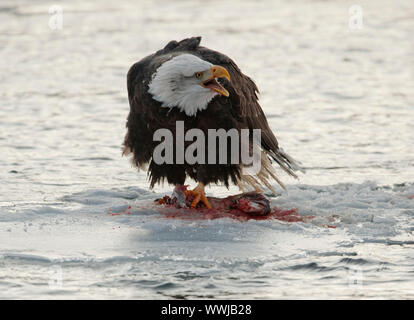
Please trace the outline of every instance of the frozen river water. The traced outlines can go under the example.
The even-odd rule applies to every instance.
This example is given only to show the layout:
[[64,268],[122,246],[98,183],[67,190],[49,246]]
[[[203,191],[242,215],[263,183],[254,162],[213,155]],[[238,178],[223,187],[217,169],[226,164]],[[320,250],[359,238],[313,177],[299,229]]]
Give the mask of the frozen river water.
[[[414,298],[414,42],[414,3],[410,1],[269,1],[146,1],[42,1],[2,0],[0,9],[0,298],[113,298],[117,299],[146,298],[312,298]],[[254,79],[261,92],[260,102],[281,145],[291,155],[302,162],[307,171],[298,182],[280,173],[289,190],[280,196],[272,199],[273,204],[285,209],[298,208],[299,214],[316,216],[307,222],[288,223],[276,220],[239,222],[228,219],[194,221],[166,219],[154,210],[146,209],[153,199],[171,191],[171,186],[161,186],[149,192],[145,173],[136,172],[120,153],[129,108],[126,89],[126,73],[133,63],[164,46],[168,41],[198,35],[203,37],[202,44],[231,56],[243,71]],[[49,29],[49,9],[54,3],[63,9],[63,29]],[[362,8],[362,29],[349,28],[350,6],[355,4]],[[218,196],[239,191],[218,186],[207,189],[209,194]],[[115,216],[108,214],[108,210],[121,211],[129,206],[130,214]]]

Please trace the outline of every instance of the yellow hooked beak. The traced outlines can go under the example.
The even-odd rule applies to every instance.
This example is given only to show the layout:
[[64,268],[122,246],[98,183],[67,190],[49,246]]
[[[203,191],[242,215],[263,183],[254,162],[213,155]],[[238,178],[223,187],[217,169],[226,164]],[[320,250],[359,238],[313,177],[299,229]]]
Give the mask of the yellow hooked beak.
[[229,96],[229,92],[220,84],[216,81],[216,78],[226,78],[229,82],[230,80],[230,76],[227,70],[223,67],[217,65],[213,65],[210,69],[211,75],[209,78],[201,83],[202,86],[218,93],[221,95],[228,97]]

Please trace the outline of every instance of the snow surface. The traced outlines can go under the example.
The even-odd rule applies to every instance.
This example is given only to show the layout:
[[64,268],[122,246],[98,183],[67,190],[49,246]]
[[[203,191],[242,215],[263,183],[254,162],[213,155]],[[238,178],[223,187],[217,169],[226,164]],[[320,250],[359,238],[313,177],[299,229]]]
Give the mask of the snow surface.
[[[0,98],[0,299],[45,298],[270,298],[414,298],[414,111],[413,36],[413,1],[359,1],[364,13],[364,26],[361,31],[348,28],[349,8],[355,2],[333,1],[185,1],[110,1],[89,2],[77,0],[63,2],[64,28],[52,32],[48,27],[50,1],[3,0],[0,7]],[[228,54],[259,85],[261,104],[284,150],[303,163],[307,171],[298,182],[280,173],[289,190],[272,199],[273,205],[285,209],[297,208],[300,215],[315,217],[302,222],[271,220],[241,222],[227,218],[211,220],[168,219],[152,205],[153,200],[172,191],[171,186],[161,186],[149,192],[145,173],[137,173],[120,153],[128,107],[125,73],[133,63],[158,49],[168,41],[201,34],[204,45]],[[223,196],[239,192],[218,186],[207,189],[208,195]]]
[[[168,219],[151,204],[157,195],[139,188],[87,190],[61,198],[62,203],[39,206],[23,211],[10,208],[0,215],[0,241],[2,245],[0,276],[1,298],[40,298],[44,297],[87,298],[327,298],[373,297],[413,298],[413,231],[414,201],[407,196],[414,194],[414,185],[396,186],[391,189],[368,182],[361,184],[339,184],[326,186],[291,185],[288,192],[273,200],[273,205],[286,209],[297,207],[301,215],[316,215],[308,222],[291,223],[274,220],[240,222],[232,219],[196,220]],[[61,287],[54,284],[57,267],[61,275]],[[362,283],[361,287],[349,283],[356,274]],[[326,225],[337,226],[330,229]]]

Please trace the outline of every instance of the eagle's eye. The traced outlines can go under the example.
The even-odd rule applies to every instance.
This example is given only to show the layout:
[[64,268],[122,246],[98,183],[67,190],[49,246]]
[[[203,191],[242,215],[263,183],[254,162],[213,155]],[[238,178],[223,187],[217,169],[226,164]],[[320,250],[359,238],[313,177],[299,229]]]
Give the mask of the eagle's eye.
[[203,72],[196,72],[195,75],[196,78],[199,79],[201,78],[203,74],[201,73]]

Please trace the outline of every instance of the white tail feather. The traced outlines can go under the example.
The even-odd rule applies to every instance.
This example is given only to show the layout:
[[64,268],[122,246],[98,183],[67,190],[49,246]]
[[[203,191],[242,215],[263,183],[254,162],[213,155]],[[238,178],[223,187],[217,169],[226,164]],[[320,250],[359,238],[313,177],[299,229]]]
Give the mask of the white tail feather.
[[[282,181],[278,177],[267,154],[262,150],[261,159],[261,167],[259,172],[255,176],[249,175],[243,175],[237,182],[238,187],[244,192],[252,188],[258,192],[263,192],[263,185],[267,187],[274,195],[278,194],[272,186],[272,180],[275,180],[285,191],[286,188]],[[298,178],[296,174],[291,170],[299,170],[305,172],[296,161],[285,153],[280,148],[278,154],[272,153],[271,156],[281,167],[285,171],[290,175],[296,178]]]

